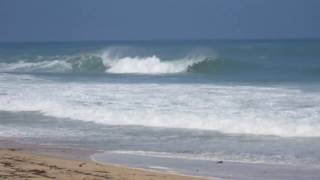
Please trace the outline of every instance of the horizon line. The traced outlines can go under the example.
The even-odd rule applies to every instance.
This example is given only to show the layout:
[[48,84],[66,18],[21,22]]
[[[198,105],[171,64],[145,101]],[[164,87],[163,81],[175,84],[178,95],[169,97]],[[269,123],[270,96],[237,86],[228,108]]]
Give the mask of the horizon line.
[[182,41],[180,42],[187,41],[299,41],[312,40],[316,40],[314,41],[320,40],[320,37],[313,38],[307,37],[305,38],[206,38],[188,39],[184,39],[176,38],[178,39],[172,38],[162,38],[156,39],[158,38],[152,39],[131,39],[125,40],[127,39],[107,40],[106,39],[100,40],[93,40],[95,39],[89,40],[39,40],[19,40],[1,41],[0,39],[0,43],[71,43],[92,42],[142,42],[163,41]]

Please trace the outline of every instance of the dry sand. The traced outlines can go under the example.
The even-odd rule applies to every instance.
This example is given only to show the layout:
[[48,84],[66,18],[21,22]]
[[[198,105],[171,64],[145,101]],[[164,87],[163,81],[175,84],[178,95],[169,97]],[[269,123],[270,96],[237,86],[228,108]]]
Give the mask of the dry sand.
[[[50,149],[53,147],[38,147],[25,145],[25,149],[21,148],[22,144],[16,144],[12,141],[0,140],[0,179],[48,179],[71,180],[98,180],[102,179],[137,180],[159,180],[165,179],[180,180],[184,179],[189,180],[196,179],[200,179],[200,178],[185,176],[161,173],[127,168],[110,165],[104,165],[93,162],[88,159],[88,152],[83,150],[76,150],[70,149],[62,150],[58,148]],[[32,149],[43,149],[40,151],[36,151]],[[5,148],[4,146],[10,146]],[[81,157],[83,158],[76,158]],[[73,160],[78,159],[80,160]]]

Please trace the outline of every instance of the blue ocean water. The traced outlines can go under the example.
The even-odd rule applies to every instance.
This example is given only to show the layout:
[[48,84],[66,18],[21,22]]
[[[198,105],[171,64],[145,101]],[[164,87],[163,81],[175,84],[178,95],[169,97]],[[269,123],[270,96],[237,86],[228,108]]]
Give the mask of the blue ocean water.
[[[211,166],[209,162],[223,161],[235,163],[275,165],[289,167],[303,166],[318,169],[320,165],[320,40],[217,40],[215,41],[141,41],[95,42],[7,43],[0,43],[0,136],[5,137],[13,137],[22,139],[26,142],[64,145],[93,148],[103,150],[108,154],[127,156],[134,155],[144,157],[191,160],[191,165],[187,167],[192,169],[192,162],[205,161],[205,168]],[[200,173],[198,175],[220,175]],[[100,160],[106,159],[96,155]],[[178,160],[174,165],[179,166]]]

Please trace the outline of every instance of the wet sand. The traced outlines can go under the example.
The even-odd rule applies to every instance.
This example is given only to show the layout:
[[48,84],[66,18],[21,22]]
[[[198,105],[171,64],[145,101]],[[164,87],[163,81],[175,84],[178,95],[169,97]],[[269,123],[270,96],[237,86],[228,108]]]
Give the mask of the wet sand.
[[94,151],[89,150],[79,149],[79,150],[67,148],[65,149],[58,147],[31,145],[23,145],[10,140],[0,140],[0,179],[52,179],[67,180],[71,179],[80,180],[95,180],[106,179],[129,180],[129,179],[136,180],[161,180],[165,179],[180,180],[187,179],[185,180],[202,179],[200,178],[192,177],[172,174],[168,174],[144,170],[133,169],[124,167],[109,165],[105,165],[99,164],[90,160],[88,155]]

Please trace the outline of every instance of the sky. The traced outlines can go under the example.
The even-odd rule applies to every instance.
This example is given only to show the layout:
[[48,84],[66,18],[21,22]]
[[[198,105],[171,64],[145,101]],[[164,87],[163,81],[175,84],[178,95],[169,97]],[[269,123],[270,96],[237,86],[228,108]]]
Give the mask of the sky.
[[93,40],[143,40],[166,39],[275,39],[300,38],[320,38],[320,0],[0,0],[0,41],[70,41]]

